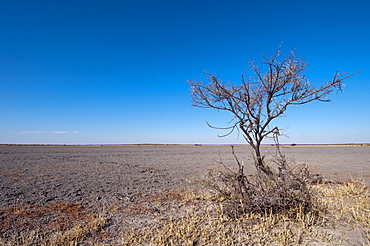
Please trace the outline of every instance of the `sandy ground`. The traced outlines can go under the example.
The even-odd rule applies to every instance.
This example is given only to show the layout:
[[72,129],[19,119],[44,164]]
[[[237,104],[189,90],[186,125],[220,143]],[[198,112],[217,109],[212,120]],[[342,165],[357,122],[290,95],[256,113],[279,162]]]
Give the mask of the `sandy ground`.
[[[126,207],[136,202],[141,197],[159,195],[190,186],[188,181],[199,179],[211,168],[221,168],[215,163],[222,158],[224,164],[234,168],[235,163],[230,146],[203,146],[160,145],[156,146],[63,146],[56,147],[48,146],[0,146],[0,209],[29,205],[43,205],[49,203],[65,202],[78,203],[90,208],[106,208],[114,206]],[[352,177],[363,177],[368,185],[370,184],[370,146],[356,147],[295,146],[281,149],[288,156],[299,162],[308,164],[313,173],[317,173],[330,180],[337,181],[343,181]],[[251,149],[246,146],[236,146],[235,151],[238,157],[246,163],[247,171],[252,171],[253,167],[248,165],[251,161]],[[112,230],[116,231],[122,218],[116,217],[113,222]],[[263,151],[267,153],[275,151],[273,147],[264,147]]]
[[[73,146],[59,147],[24,147],[4,146],[0,147],[0,209],[22,205],[64,201],[81,203],[87,205],[95,204],[104,205],[110,204],[119,196],[128,196],[139,193],[151,195],[164,192],[187,185],[187,180],[199,178],[210,168],[219,168],[215,164],[221,157],[224,163],[232,167],[235,163],[229,146],[159,146],[77,147]],[[351,177],[363,177],[368,185],[370,184],[370,147],[306,147],[294,146],[281,149],[287,156],[293,158],[299,162],[308,164],[313,173],[319,173],[327,179],[343,181]],[[237,156],[247,164],[251,161],[251,149],[245,146],[235,146]],[[265,153],[274,152],[274,147],[263,147]]]

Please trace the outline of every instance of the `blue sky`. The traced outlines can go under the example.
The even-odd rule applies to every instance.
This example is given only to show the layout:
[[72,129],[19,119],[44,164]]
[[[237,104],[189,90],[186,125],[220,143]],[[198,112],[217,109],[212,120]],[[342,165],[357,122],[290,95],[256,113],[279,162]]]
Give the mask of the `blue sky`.
[[206,78],[203,70],[217,74],[225,80],[240,81],[240,76],[248,66],[248,60],[261,61],[261,55],[273,55],[280,43],[284,41],[282,49],[286,53],[293,49],[308,65],[307,77],[315,84],[320,84],[331,79],[336,71],[352,73],[362,69],[361,73],[345,81],[344,94],[333,95],[331,103],[315,103],[289,108],[286,117],[275,121],[290,136],[280,140],[287,143],[353,143],[370,142],[370,30],[370,2],[365,0],[295,1],[244,1],[228,0],[222,1],[176,0],[68,1],[0,1],[0,143],[73,144],[162,143],[244,143],[243,138],[236,133],[225,138],[216,137],[224,132],[207,127],[205,120],[214,125],[223,126],[229,119],[229,114],[213,110],[192,107],[189,87],[185,80]]

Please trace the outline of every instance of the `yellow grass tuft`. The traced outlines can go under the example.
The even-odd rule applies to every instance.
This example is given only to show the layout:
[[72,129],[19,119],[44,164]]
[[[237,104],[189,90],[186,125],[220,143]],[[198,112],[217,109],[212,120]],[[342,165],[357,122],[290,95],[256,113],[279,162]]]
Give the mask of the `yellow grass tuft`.
[[218,203],[215,195],[200,196],[192,193],[186,196],[202,200],[203,207],[193,206],[175,217],[159,218],[156,225],[149,228],[133,228],[124,233],[122,239],[123,245],[309,245],[313,243],[324,245],[370,245],[370,199],[367,188],[362,180],[351,180],[343,184],[332,185],[320,184],[312,186],[313,198],[313,209],[307,213],[302,207],[293,208],[277,213],[267,212],[263,214],[255,213],[248,213],[236,218],[232,218],[225,213],[222,203]]
[[[92,213],[78,204],[68,203],[51,203],[44,206],[35,206],[37,205],[10,208],[0,211],[1,218],[0,225],[0,245],[20,245],[24,246],[33,245],[49,245],[53,246],[74,245],[81,241],[89,234],[93,234],[97,232],[107,224],[107,219],[100,214]],[[16,230],[15,233],[9,235],[10,229]]]

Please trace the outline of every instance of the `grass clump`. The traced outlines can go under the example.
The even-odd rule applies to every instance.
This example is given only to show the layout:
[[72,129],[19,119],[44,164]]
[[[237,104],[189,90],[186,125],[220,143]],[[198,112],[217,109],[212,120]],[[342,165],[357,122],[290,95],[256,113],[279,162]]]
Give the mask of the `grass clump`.
[[108,224],[108,220],[101,214],[92,212],[85,208],[79,204],[60,202],[62,203],[51,203],[43,206],[33,205],[18,207],[14,207],[6,209],[0,211],[0,241],[1,245],[20,245],[24,246],[33,245],[50,245],[54,246],[75,245],[82,241],[89,235],[91,236],[99,232],[102,228]]
[[133,228],[124,232],[122,239],[122,245],[314,245],[369,245],[370,241],[370,200],[368,189],[361,180],[351,180],[342,184],[316,184],[310,186],[312,208],[308,210],[303,206],[291,207],[277,212],[270,209],[263,212],[248,211],[238,216],[230,216],[229,209],[224,206],[224,198],[221,194],[191,192],[187,196],[199,202],[190,204],[186,209],[171,216],[159,218],[154,226],[143,228]]

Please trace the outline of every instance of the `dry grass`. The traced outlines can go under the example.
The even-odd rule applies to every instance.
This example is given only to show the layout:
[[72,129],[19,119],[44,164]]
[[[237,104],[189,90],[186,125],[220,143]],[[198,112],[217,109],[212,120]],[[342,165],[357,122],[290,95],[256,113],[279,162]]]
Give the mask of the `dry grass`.
[[124,245],[316,245],[370,245],[370,200],[368,189],[361,180],[352,180],[342,184],[333,185],[323,184],[312,185],[313,209],[308,212],[302,207],[293,208],[275,213],[271,212],[259,213],[246,213],[236,218],[229,216],[222,206],[221,197],[209,194],[198,195],[190,192],[184,201],[199,200],[196,205],[189,206],[185,211],[172,217],[160,218],[154,227],[146,228],[133,228],[125,233],[122,239]]
[[92,213],[78,204],[68,203],[51,203],[44,206],[38,206],[34,205],[19,207],[14,207],[0,211],[0,241],[1,245],[53,245],[57,246],[62,245],[75,245],[82,240],[89,234],[94,234],[107,224],[107,219],[99,214]]
[[[7,245],[370,245],[370,199],[369,188],[360,180],[353,180],[340,184],[315,184],[310,187],[313,205],[309,212],[302,207],[291,208],[277,212],[267,211],[262,213],[248,212],[237,217],[231,216],[223,205],[223,196],[203,190],[180,193],[170,193],[159,195],[143,197],[132,203],[132,207],[111,209],[111,214],[118,213],[124,213],[128,216],[145,216],[145,214],[158,214],[155,223],[151,223],[149,227],[134,227],[127,230],[122,229],[121,236],[105,235],[100,235],[108,223],[106,217],[90,211],[77,204],[65,203],[53,203],[43,206],[29,206],[7,209],[0,211],[0,245]],[[159,211],[152,209],[172,201],[176,210],[170,211]]]

